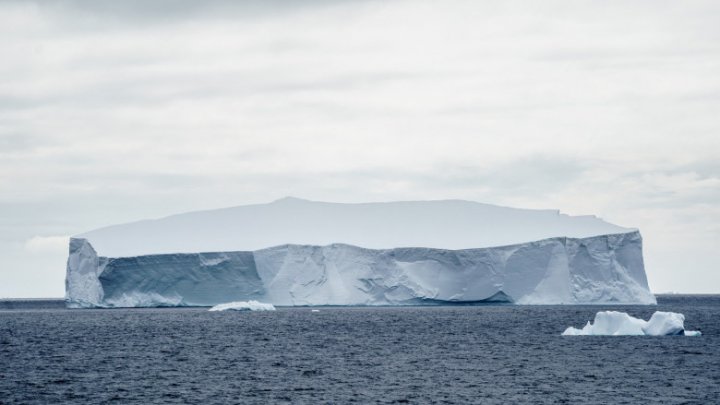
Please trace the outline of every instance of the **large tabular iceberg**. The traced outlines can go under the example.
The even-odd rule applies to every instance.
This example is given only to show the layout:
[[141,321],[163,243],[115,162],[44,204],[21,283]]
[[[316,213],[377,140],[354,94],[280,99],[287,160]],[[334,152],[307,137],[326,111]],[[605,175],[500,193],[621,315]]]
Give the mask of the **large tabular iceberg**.
[[548,210],[521,210],[463,201],[447,201],[347,204],[322,203],[285,198],[274,203],[184,214],[153,221],[143,221],[100,229],[71,239],[66,281],[67,301],[69,307],[210,306],[225,302],[257,300],[278,305],[384,305],[499,302],[523,304],[655,304],[655,299],[649,290],[643,264],[641,235],[635,230],[618,227],[591,216],[572,217]]

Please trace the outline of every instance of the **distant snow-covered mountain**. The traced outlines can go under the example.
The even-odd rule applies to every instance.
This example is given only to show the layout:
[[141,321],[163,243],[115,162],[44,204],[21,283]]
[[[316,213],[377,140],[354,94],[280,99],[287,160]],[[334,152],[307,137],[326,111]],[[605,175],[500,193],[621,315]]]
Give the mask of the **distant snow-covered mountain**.
[[384,249],[400,247],[428,247],[444,249],[464,249],[506,245],[561,236],[576,238],[627,232],[633,230],[608,223],[594,216],[569,216],[554,210],[536,210],[511,208],[459,200],[387,202],[354,204],[319,202],[287,197],[267,204],[247,205],[221,209],[184,213],[164,218],[111,226],[87,232],[75,237],[89,239],[99,254],[116,257],[164,253],[188,253],[218,251],[255,250],[284,244],[321,245],[340,243],[375,249]]

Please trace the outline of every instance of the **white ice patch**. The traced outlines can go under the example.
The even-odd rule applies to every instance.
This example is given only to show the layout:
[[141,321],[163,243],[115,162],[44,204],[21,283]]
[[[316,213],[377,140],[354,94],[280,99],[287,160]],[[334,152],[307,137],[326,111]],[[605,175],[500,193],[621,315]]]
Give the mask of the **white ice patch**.
[[686,331],[684,328],[684,314],[656,311],[648,321],[632,317],[626,313],[614,311],[597,312],[593,323],[589,322],[581,330],[570,326],[564,331],[562,335],[569,336],[625,336],[629,335],[644,336],[663,336],[672,335],[699,336],[702,334],[698,331]]
[[220,304],[216,305],[209,309],[209,311],[224,311],[228,310],[241,311],[274,311],[277,309],[271,304],[267,303],[263,303],[253,300],[248,301],[239,301]]

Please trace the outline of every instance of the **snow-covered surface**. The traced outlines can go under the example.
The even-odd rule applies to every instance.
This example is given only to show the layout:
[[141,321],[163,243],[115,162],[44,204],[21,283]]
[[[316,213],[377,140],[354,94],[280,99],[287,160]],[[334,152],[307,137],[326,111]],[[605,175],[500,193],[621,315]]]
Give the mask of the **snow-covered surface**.
[[216,305],[209,309],[209,311],[224,311],[228,310],[239,311],[275,311],[276,309],[272,304],[259,302],[254,300],[248,301],[238,301],[220,304]]
[[589,322],[581,329],[570,327],[563,332],[563,335],[570,336],[585,336],[589,335],[612,336],[624,336],[628,335],[641,336],[661,336],[674,335],[697,336],[702,334],[698,331],[686,331],[684,328],[684,322],[685,318],[683,314],[657,311],[651,317],[649,321],[642,320],[631,316],[626,313],[614,311],[597,312],[593,323]]
[[208,211],[191,212],[154,220],[147,220],[103,228],[75,236],[90,241],[99,255],[107,257],[124,257],[168,253],[187,253],[229,251],[251,251],[288,244],[323,246],[339,243],[373,249],[386,249],[402,247],[424,247],[440,249],[469,249],[516,244],[556,237],[583,238],[600,235],[629,232],[633,230],[608,223],[593,216],[569,216],[554,210],[534,210],[510,208],[459,200],[345,204],[309,201],[295,198],[285,198],[268,204],[248,205]]
[[277,305],[387,305],[492,302],[527,304],[655,304],[655,298],[649,291],[643,267],[641,236],[637,231],[579,239],[560,237],[500,247],[458,250],[418,248],[370,249],[343,244],[319,245],[282,245],[254,251],[219,252],[186,254],[166,254],[113,258],[99,257],[88,240],[72,239],[67,280],[67,302],[70,307],[100,307],[172,305],[208,306],[226,302],[256,300]]

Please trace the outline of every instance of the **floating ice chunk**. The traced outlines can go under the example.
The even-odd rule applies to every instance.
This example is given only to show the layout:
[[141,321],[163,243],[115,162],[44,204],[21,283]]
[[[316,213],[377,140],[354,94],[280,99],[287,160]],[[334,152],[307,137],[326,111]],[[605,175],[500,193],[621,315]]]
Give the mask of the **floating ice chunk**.
[[267,303],[263,303],[253,300],[248,301],[238,301],[220,304],[216,305],[209,309],[209,311],[223,311],[227,310],[244,311],[274,311],[277,309],[271,304]]
[[684,322],[685,318],[683,314],[657,311],[652,316],[648,322],[631,316],[626,313],[614,311],[597,312],[593,323],[588,322],[581,330],[573,327],[569,327],[564,331],[562,335],[569,336],[592,335],[615,336],[625,336],[629,335],[644,336],[661,336],[674,335],[697,336],[702,334],[698,331],[684,331]]
[[614,311],[606,311],[602,312],[598,312],[595,317],[594,323],[588,322],[582,329],[578,329],[571,327],[567,328],[563,335],[644,335],[643,327],[645,326],[646,322],[640,319],[632,317],[625,313]]
[[651,317],[644,329],[645,334],[654,336],[671,335],[684,335],[684,322],[685,318],[683,314],[657,311]]

